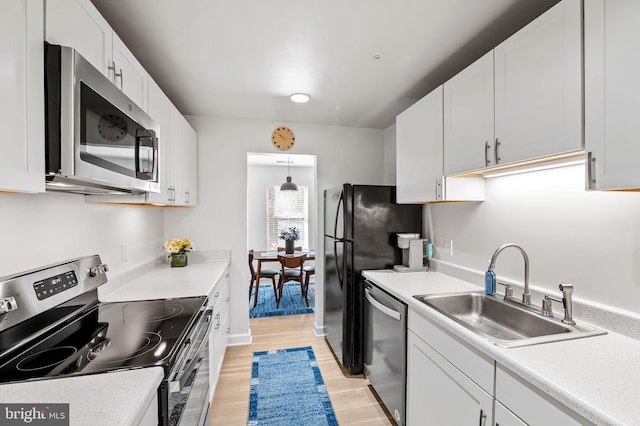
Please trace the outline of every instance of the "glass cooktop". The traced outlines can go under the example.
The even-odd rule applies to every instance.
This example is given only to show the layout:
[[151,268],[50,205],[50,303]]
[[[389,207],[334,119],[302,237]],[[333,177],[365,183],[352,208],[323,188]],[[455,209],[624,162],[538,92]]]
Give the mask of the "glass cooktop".
[[56,332],[49,335],[34,345],[8,360],[0,361],[0,383],[41,378],[50,378],[76,374],[85,374],[127,368],[134,368],[152,366],[163,366],[167,371],[188,331],[196,320],[205,304],[206,297],[197,297],[127,302],[102,303]]

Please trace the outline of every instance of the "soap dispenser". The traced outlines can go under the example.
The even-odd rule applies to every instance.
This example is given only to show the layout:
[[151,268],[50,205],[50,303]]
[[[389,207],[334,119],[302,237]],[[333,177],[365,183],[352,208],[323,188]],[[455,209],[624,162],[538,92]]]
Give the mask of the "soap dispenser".
[[493,269],[489,268],[485,274],[485,291],[487,295],[494,295],[496,290],[496,275]]

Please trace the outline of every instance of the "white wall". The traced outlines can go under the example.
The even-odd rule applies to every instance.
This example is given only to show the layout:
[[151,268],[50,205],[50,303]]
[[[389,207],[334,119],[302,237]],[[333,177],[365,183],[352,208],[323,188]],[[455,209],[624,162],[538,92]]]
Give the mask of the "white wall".
[[[196,208],[180,209],[167,209],[165,213],[165,236],[181,238],[191,238],[199,250],[231,249],[231,335],[241,336],[249,332],[248,305],[248,295],[249,273],[246,250],[247,238],[247,152],[277,152],[271,143],[271,134],[274,128],[284,125],[291,127],[296,137],[296,145],[290,152],[294,154],[311,154],[317,156],[317,169],[318,251],[322,253],[323,190],[345,182],[371,184],[383,184],[384,131],[380,130],[326,126],[257,120],[230,119],[211,117],[186,117],[198,133],[198,186],[199,204]],[[323,313],[322,263],[320,258],[317,262],[317,275],[316,324],[321,325]]]
[[385,140],[384,151],[384,183],[388,185],[396,185],[396,125],[395,123],[384,130],[384,136]]
[[[86,203],[82,195],[75,194],[47,193],[41,194],[14,194],[0,193],[0,232],[3,242],[0,252],[0,277],[81,256],[99,254],[104,262],[111,268],[108,274],[111,277],[140,263],[155,259],[162,255],[164,214],[161,208]],[[128,245],[129,259],[128,263],[121,263],[120,248],[123,243]]]
[[[247,249],[261,250],[267,248],[266,211],[266,185],[279,185],[283,183],[287,175],[287,166],[249,165],[247,178],[248,212],[248,242]],[[309,205],[307,244],[307,248],[315,249],[317,238],[317,217],[315,178],[315,171],[313,167],[295,167],[291,166],[292,181],[298,185],[307,185],[308,189]],[[284,241],[279,240],[280,245],[284,245]]]
[[[482,272],[486,271],[493,252],[502,244],[511,242],[521,245],[530,257],[530,284],[559,295],[558,283],[571,283],[575,285],[574,297],[640,313],[640,193],[588,192],[584,190],[584,166],[580,165],[517,175],[486,179],[486,201],[479,203],[434,204],[430,206],[432,216],[436,249],[434,257]],[[508,248],[499,257],[496,264],[496,275],[523,283],[523,262],[521,253]],[[446,254],[443,248],[445,239],[453,239],[453,257]],[[515,289],[515,296],[519,298],[520,290]]]

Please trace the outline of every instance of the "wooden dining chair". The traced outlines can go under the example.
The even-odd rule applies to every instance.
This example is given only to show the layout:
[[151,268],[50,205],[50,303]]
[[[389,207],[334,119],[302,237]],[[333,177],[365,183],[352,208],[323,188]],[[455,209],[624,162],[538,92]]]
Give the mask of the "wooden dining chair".
[[293,280],[299,282],[302,290],[303,284],[303,266],[308,255],[304,254],[299,256],[285,255],[278,255],[278,260],[281,264],[280,278],[278,285],[278,296],[276,306],[278,308],[281,300],[284,286],[286,282]]
[[314,264],[309,266],[304,266],[303,269],[305,275],[304,280],[304,285],[302,289],[305,300],[307,307],[309,306],[308,297],[308,289],[310,281],[310,277],[311,275],[315,275],[315,268]]
[[277,301],[278,297],[275,276],[279,275],[279,271],[274,269],[261,269],[260,274],[260,278],[256,281],[256,272],[253,265],[254,255],[254,250],[249,250],[248,255],[248,261],[251,274],[251,278],[249,292],[249,298],[251,298],[254,282],[256,282],[256,288],[256,292],[258,292],[260,279],[264,278],[271,278],[274,291],[274,295]]

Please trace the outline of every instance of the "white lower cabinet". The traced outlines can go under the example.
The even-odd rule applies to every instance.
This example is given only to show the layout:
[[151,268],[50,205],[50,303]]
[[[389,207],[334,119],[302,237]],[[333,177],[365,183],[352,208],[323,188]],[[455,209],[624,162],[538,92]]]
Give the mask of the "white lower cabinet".
[[501,404],[500,402],[496,401],[494,414],[495,426],[525,426],[528,425],[524,422],[513,413]]
[[145,410],[141,420],[138,424],[138,426],[154,426],[158,425],[158,398],[156,393],[151,401]]
[[407,387],[407,425],[490,425],[492,421],[492,396],[486,392],[412,332],[408,332]]
[[518,426],[526,425],[535,426],[560,425],[565,426],[593,424],[566,406],[500,365],[465,342],[456,338],[412,309],[408,309],[406,411],[407,426],[441,425]]
[[494,361],[453,337],[411,309],[408,314],[407,365],[407,426],[440,425],[492,425],[494,372]]
[[209,400],[212,399],[219,376],[227,346],[229,333],[229,313],[230,291],[229,284],[230,282],[228,266],[222,276],[216,284],[212,292],[209,296],[209,306],[213,307],[212,327],[209,339],[209,359],[210,389]]

